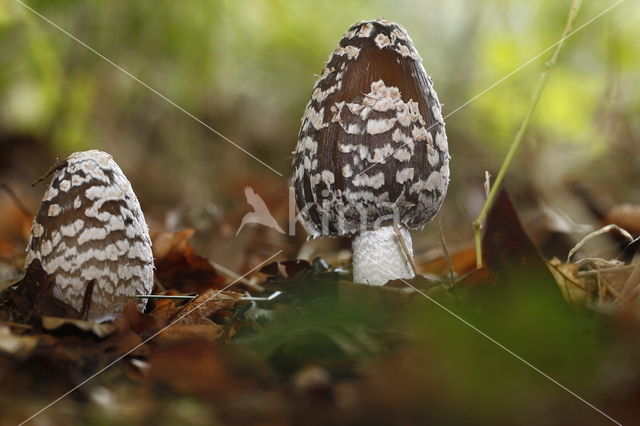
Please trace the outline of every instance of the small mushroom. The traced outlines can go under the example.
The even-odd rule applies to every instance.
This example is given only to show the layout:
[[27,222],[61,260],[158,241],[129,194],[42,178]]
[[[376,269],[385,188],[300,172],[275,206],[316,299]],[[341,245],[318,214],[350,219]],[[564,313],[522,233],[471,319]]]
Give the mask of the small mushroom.
[[[340,41],[315,84],[311,99],[306,108],[295,152],[293,184],[300,219],[311,238],[323,236],[353,236],[353,281],[381,286],[391,279],[415,277],[411,266],[412,246],[409,230],[421,229],[438,211],[445,196],[449,181],[449,154],[444,122],[438,97],[406,30],[396,23],[380,19],[373,21],[362,21],[352,26]],[[399,236],[404,240],[407,253],[403,251]]]
[[[153,259],[148,229],[139,203],[129,181],[109,154],[95,150],[73,153],[57,166],[33,223],[30,240],[27,249],[26,268],[37,258],[46,272],[54,280],[53,295],[79,312],[86,311],[87,319],[97,322],[112,320],[121,313],[124,305],[133,295],[150,293],[153,287]],[[141,299],[137,301],[139,310],[143,310],[147,299]]]

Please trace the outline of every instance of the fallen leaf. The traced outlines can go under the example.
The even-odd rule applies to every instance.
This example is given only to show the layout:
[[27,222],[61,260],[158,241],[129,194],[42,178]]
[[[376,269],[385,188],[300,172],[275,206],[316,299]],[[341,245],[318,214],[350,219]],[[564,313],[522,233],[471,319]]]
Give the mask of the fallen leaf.
[[585,304],[591,301],[593,297],[594,290],[596,290],[595,285],[588,283],[586,279],[577,275],[580,265],[573,263],[562,263],[558,258],[554,258],[549,261],[549,268],[558,285],[561,290],[563,295],[568,302],[573,303]]
[[158,344],[165,344],[172,343],[183,340],[187,340],[196,338],[212,342],[217,340],[224,334],[224,326],[210,322],[207,324],[192,324],[188,325],[172,324],[161,331],[155,338]]
[[165,322],[156,318],[151,315],[145,314],[139,311],[135,302],[131,301],[124,306],[122,315],[113,322],[121,332],[129,330],[139,335],[144,338],[149,337],[152,335],[165,325]]
[[51,316],[76,319],[80,318],[80,314],[75,309],[54,297],[52,292],[53,280],[43,269],[39,261],[36,258],[29,266],[24,278],[4,291],[0,296],[0,310],[5,311],[8,315],[11,321],[26,323],[31,323],[36,322],[36,319],[45,316]]
[[473,270],[460,278],[456,283],[456,288],[468,288],[470,289],[478,287],[483,287],[488,286],[497,282],[497,277],[486,267],[481,267],[483,268]]
[[603,220],[603,224],[614,224],[626,230],[632,234],[636,235],[640,234],[640,205],[632,204],[624,204],[615,206],[608,211]]
[[[474,247],[470,247],[451,254],[450,259],[454,272],[459,275],[463,275],[473,271],[476,267],[476,255]],[[431,274],[448,277],[450,274],[448,261],[444,255],[436,258],[419,262],[417,265],[418,269],[421,274]]]
[[63,334],[83,332],[91,334],[99,338],[104,338],[114,333],[118,329],[115,325],[107,323],[97,323],[89,321],[65,318],[53,317],[46,316],[41,318],[42,325],[43,329]]
[[[164,324],[168,323],[170,319],[174,317],[176,313],[181,309],[180,303],[172,299],[156,299],[154,302],[154,309],[148,314],[157,319]],[[165,293],[159,293],[162,295],[176,295],[178,292],[170,291]]]
[[8,327],[0,324],[0,351],[19,359],[23,359],[30,355],[33,350],[37,347],[39,341],[38,337],[29,335],[21,336],[23,335],[14,335]]
[[149,378],[152,383],[167,385],[182,393],[210,396],[215,395],[221,396],[230,391],[232,382],[228,376],[223,361],[219,359],[214,346],[209,342],[198,339],[175,342],[158,347],[149,358]]
[[228,309],[234,306],[242,298],[242,294],[233,292],[222,292],[218,290],[214,290],[210,289],[185,305],[171,318],[170,322],[181,325],[192,325],[211,324],[210,317],[214,314],[224,309]]
[[496,275],[499,280],[512,281],[520,281],[523,273],[530,278],[549,277],[549,270],[524,229],[509,195],[506,190],[502,188],[488,214],[485,225],[485,230],[482,240],[484,262],[492,273]]
[[192,229],[186,229],[175,233],[158,233],[152,234],[153,243],[152,247],[154,255],[157,278],[166,289],[173,289],[183,293],[200,293],[209,288],[219,289],[224,287],[226,279],[216,271],[207,259],[195,253],[188,241],[196,231]]

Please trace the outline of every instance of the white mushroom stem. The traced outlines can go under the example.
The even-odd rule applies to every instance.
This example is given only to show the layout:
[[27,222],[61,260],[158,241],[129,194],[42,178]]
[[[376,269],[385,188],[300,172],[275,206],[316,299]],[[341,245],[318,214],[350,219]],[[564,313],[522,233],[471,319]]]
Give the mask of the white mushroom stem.
[[[409,279],[414,278],[415,274],[399,240],[399,236],[393,226],[385,226],[375,230],[363,232],[354,238],[352,243],[353,255],[353,281],[359,283],[380,286],[391,280],[400,279]],[[401,226],[399,229],[409,255],[413,256],[411,235],[407,229]]]

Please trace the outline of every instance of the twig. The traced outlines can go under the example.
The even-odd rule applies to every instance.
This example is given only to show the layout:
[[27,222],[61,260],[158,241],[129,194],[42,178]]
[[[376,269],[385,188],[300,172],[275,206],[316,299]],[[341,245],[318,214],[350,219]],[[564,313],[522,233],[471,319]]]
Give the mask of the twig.
[[595,231],[588,234],[575,245],[569,252],[567,259],[567,263],[569,263],[572,256],[584,246],[584,244],[595,237],[608,232],[612,230],[617,230],[622,236],[626,238],[630,241],[633,241],[633,237],[629,233],[629,232],[615,224],[609,224]]
[[606,274],[623,272],[635,269],[637,267],[638,263],[634,264],[628,265],[606,268],[598,268],[593,270],[579,271],[575,274],[580,277],[585,276],[596,276],[599,274]]
[[599,272],[599,268],[596,268],[597,273],[596,277],[596,281],[598,292],[598,300],[601,304],[602,303],[604,294],[606,293],[606,288],[604,285],[603,278],[601,274]]
[[399,227],[395,224],[393,224],[394,230],[397,236],[404,254],[413,271],[414,275],[417,275],[417,266],[414,261],[413,257],[410,252],[401,234]]
[[492,206],[506,174],[522,141],[532,116],[538,104],[542,94],[546,86],[551,70],[556,62],[566,40],[571,32],[572,27],[582,2],[581,0],[572,0],[572,2],[563,35],[561,39],[558,43],[539,80],[533,95],[531,104],[521,124],[495,180],[490,192],[478,216],[473,224],[475,236],[476,256],[476,261],[479,269],[482,265],[482,254],[481,237],[482,227],[489,210]]
[[438,221],[440,234],[440,238],[443,249],[444,254],[447,261],[450,277],[450,287],[453,287],[455,283],[455,276],[451,258],[449,253],[444,235],[442,224],[441,216],[439,216]]
[[32,187],[36,186],[37,185],[46,179],[52,174],[57,171],[67,166],[68,162],[66,160],[61,162],[58,161],[48,170],[46,174],[32,183]]
[[640,275],[640,262],[637,262],[634,269],[633,268],[632,272],[628,278],[623,285],[620,291],[621,295],[626,299],[626,298],[631,296],[631,294],[627,294],[627,289],[631,283],[637,282]]
[[616,300],[617,301],[622,302],[622,295],[611,285],[605,280],[603,278],[603,284],[609,292],[613,295]]
[[[156,294],[152,294],[148,295],[145,294],[141,295],[132,296],[137,299],[150,299],[183,300],[193,300],[200,296],[198,295],[176,295]],[[274,300],[284,293],[281,291],[276,291],[268,296],[260,297],[248,296],[244,296],[239,300],[246,301],[270,301]]]
[[19,198],[15,192],[5,183],[0,183],[0,188],[4,190],[13,201],[17,208],[27,217],[31,218],[33,215],[26,206]]
[[81,316],[80,316],[82,320],[87,320],[88,318],[89,311],[91,307],[92,301],[92,297],[95,285],[95,279],[91,279],[93,280],[89,281],[85,290],[83,298],[83,303],[81,312]]

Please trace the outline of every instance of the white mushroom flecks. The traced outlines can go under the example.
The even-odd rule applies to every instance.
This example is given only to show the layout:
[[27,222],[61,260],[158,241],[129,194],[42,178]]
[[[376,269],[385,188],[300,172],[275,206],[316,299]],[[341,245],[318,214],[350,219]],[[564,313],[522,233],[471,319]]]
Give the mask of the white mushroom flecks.
[[296,203],[301,221],[312,238],[323,236],[353,236],[353,259],[354,281],[378,285],[397,278],[412,278],[414,274],[393,226],[397,225],[409,251],[412,245],[409,230],[420,229],[435,216],[444,199],[449,181],[449,155],[444,123],[438,97],[406,30],[397,24],[382,19],[360,22],[352,26],[338,44],[317,81],[303,117],[294,159],[294,183]]
[[[113,319],[121,313],[124,305],[133,296],[140,293],[150,293],[153,286],[153,259],[148,229],[139,203],[128,180],[110,155],[104,152],[94,150],[72,154],[55,172],[33,223],[31,235],[27,250],[26,267],[38,258],[44,270],[54,280],[53,295],[80,312],[84,306],[85,293],[91,282],[93,287],[87,318],[99,322]],[[137,302],[140,310],[144,309],[146,303],[144,299]]]

